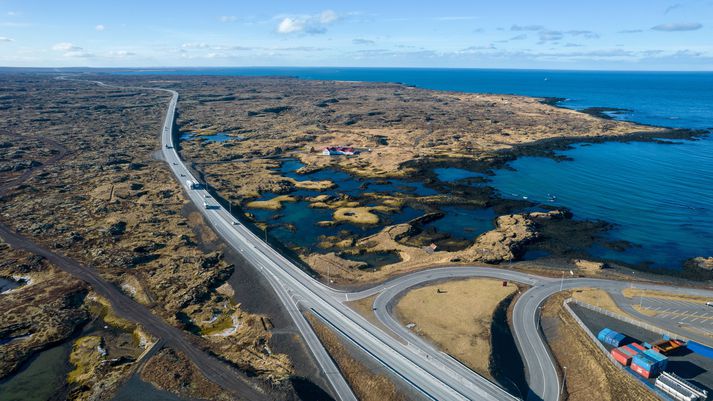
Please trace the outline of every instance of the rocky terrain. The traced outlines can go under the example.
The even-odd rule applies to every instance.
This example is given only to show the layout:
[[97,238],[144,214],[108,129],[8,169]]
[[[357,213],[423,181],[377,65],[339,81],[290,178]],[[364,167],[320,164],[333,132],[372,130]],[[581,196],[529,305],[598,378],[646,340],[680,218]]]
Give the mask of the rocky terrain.
[[[62,80],[40,75],[1,75],[0,80],[0,180],[2,187],[0,202],[0,221],[21,234],[99,271],[104,278],[169,322],[190,332],[212,352],[270,386],[281,383],[293,373],[291,362],[286,355],[272,353],[269,347],[271,333],[265,317],[247,313],[232,299],[230,286],[226,283],[234,268],[223,260],[221,252],[204,252],[199,246],[198,232],[209,232],[200,219],[190,218],[181,190],[164,163],[152,156],[159,147],[159,132],[168,98],[160,92],[111,89],[99,87],[90,83]],[[46,268],[43,273],[47,280],[0,297],[0,302],[6,304],[1,337],[26,334],[28,327],[44,332],[48,339],[38,337],[0,345],[3,352],[12,349],[13,359],[3,358],[3,373],[7,373],[33,352],[49,343],[66,339],[92,315],[82,301],[92,289],[54,269]],[[4,259],[2,275],[20,275],[25,264]],[[94,388],[86,371],[75,376],[77,387]],[[14,305],[21,305],[37,313],[21,313]],[[96,355],[78,355],[76,360],[92,360]]]
[[13,278],[25,281],[20,286],[0,295],[0,333],[2,356],[0,360],[0,377],[4,377],[14,371],[34,352],[54,343],[60,342],[72,336],[74,332],[91,318],[91,314],[84,304],[89,288],[83,283],[60,271],[41,258],[25,252],[14,250],[4,243],[0,247],[0,277]]
[[[396,84],[301,80],[285,78],[200,77],[201,85],[196,85],[187,78],[174,85],[182,95],[178,124],[181,130],[205,135],[218,132],[225,133],[236,140],[213,143],[202,138],[182,144],[184,154],[201,165],[213,185],[229,198],[239,199],[253,197],[264,191],[283,192],[292,187],[291,183],[268,170],[276,164],[271,159],[295,157],[307,164],[305,171],[336,165],[356,175],[375,177],[407,176],[416,172],[411,163],[415,160],[454,159],[489,160],[517,147],[554,139],[628,136],[637,133],[662,134],[664,130],[599,118],[570,110],[549,106],[529,97],[430,91]],[[345,144],[363,150],[358,157],[329,158],[321,155],[322,147]]]
[[[551,151],[577,141],[665,136],[685,136],[691,133],[637,125],[552,106],[540,99],[517,96],[489,95],[431,91],[395,84],[299,80],[288,78],[201,77],[174,81],[171,85],[181,93],[179,129],[192,137],[181,142],[181,151],[216,192],[239,209],[261,229],[273,228],[287,204],[306,200],[312,208],[331,209],[332,219],[316,222],[317,227],[335,227],[335,234],[315,239],[313,247],[289,245],[312,269],[322,272],[330,266],[346,273],[343,279],[362,280],[368,271],[375,280],[386,271],[400,271],[421,265],[451,261],[496,263],[518,259],[524,245],[535,241],[549,252],[567,259],[586,256],[581,252],[607,227],[605,223],[573,221],[565,211],[530,215],[521,212],[534,204],[500,199],[487,185],[476,187],[470,182],[440,182],[433,172],[436,167],[459,167],[484,173],[521,154],[552,155]],[[493,207],[498,215],[494,231],[459,240],[441,232],[420,229],[419,225],[389,224],[390,217],[402,212],[405,207],[413,207],[438,220],[444,206]],[[421,195],[395,190],[389,194],[370,192],[370,185],[395,179],[418,180],[439,191],[438,195]],[[380,273],[342,255],[373,252],[398,252],[402,261],[379,269]],[[347,171],[365,190],[359,195],[340,193],[327,173],[314,180],[308,174],[321,171]],[[324,156],[321,149],[337,145],[349,146],[360,152],[353,156]],[[294,159],[303,164],[295,173],[306,178],[298,180],[281,172],[281,164]],[[380,233],[366,238],[347,227],[383,227]],[[254,218],[254,209],[275,210],[268,220]],[[424,247],[436,244],[439,252],[432,253]],[[307,189],[322,195],[300,196]],[[288,223],[284,228],[297,233],[297,227]],[[219,132],[221,140],[212,139]]]

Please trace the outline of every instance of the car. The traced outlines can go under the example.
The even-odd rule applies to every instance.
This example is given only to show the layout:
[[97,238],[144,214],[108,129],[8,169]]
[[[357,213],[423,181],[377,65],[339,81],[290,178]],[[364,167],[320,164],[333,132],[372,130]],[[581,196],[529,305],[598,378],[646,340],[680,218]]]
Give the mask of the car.
[[240,224],[236,221],[233,221],[232,224],[233,225],[237,226],[238,225]]
[[174,162],[173,165],[178,165],[178,163]]
[[180,174],[181,177],[185,177],[187,175],[184,174]]
[[705,304],[706,306],[710,306],[713,307],[713,302],[706,302]]

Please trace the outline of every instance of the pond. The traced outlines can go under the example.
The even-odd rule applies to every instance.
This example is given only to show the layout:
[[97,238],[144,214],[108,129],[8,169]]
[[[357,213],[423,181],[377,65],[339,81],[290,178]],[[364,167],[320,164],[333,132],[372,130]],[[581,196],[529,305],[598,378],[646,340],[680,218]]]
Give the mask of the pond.
[[243,140],[244,138],[240,136],[233,136],[222,132],[208,135],[199,134],[191,132],[181,132],[179,138],[181,141],[188,140],[204,140],[208,142],[216,142],[220,143],[232,140]]
[[0,294],[4,293],[11,290],[22,286],[26,284],[26,280],[22,279],[17,280],[12,278],[4,277],[0,277]]
[[63,399],[62,395],[66,390],[65,379],[71,368],[68,360],[73,342],[69,341],[41,352],[27,362],[20,371],[0,381],[0,401],[45,401],[51,399]]

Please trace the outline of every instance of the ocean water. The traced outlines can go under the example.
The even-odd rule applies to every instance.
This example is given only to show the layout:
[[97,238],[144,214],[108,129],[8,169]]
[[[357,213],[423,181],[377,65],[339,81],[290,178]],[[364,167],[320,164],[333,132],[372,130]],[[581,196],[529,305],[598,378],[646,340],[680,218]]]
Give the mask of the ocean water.
[[[685,259],[697,256],[713,256],[713,139],[706,137],[698,141],[679,141],[675,144],[641,143],[607,143],[576,147],[563,153],[574,161],[557,162],[546,158],[520,158],[509,165],[515,170],[498,170],[491,184],[507,197],[522,197],[547,202],[547,193],[558,196],[555,204],[568,207],[577,218],[607,220],[616,226],[606,234],[609,239],[628,241],[636,246],[623,252],[600,249],[591,249],[594,255],[635,264],[648,263],[658,267],[677,269]],[[625,109],[616,118],[650,125],[707,130],[713,128],[713,72],[631,72],[451,69],[349,68],[213,68],[142,71],[137,73],[148,74],[173,73],[187,75],[277,75],[313,79],[397,82],[429,89],[565,98],[560,106],[578,109],[602,107]]]

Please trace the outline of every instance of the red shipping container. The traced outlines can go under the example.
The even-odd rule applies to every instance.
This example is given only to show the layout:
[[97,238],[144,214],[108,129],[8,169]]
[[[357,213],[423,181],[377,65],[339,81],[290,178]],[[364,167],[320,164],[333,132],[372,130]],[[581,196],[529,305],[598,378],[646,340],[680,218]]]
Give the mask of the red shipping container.
[[650,376],[650,372],[647,370],[639,366],[635,363],[631,363],[631,368],[637,373],[645,378],[649,378]]
[[615,360],[625,366],[628,366],[631,361],[632,357],[625,354],[618,349],[611,349],[611,353]]
[[639,353],[638,350],[630,348],[631,347],[625,346],[623,346],[616,349],[629,357],[632,357]]
[[640,344],[638,343],[632,343],[628,345],[632,347],[633,347],[642,352],[646,350],[647,349]]

